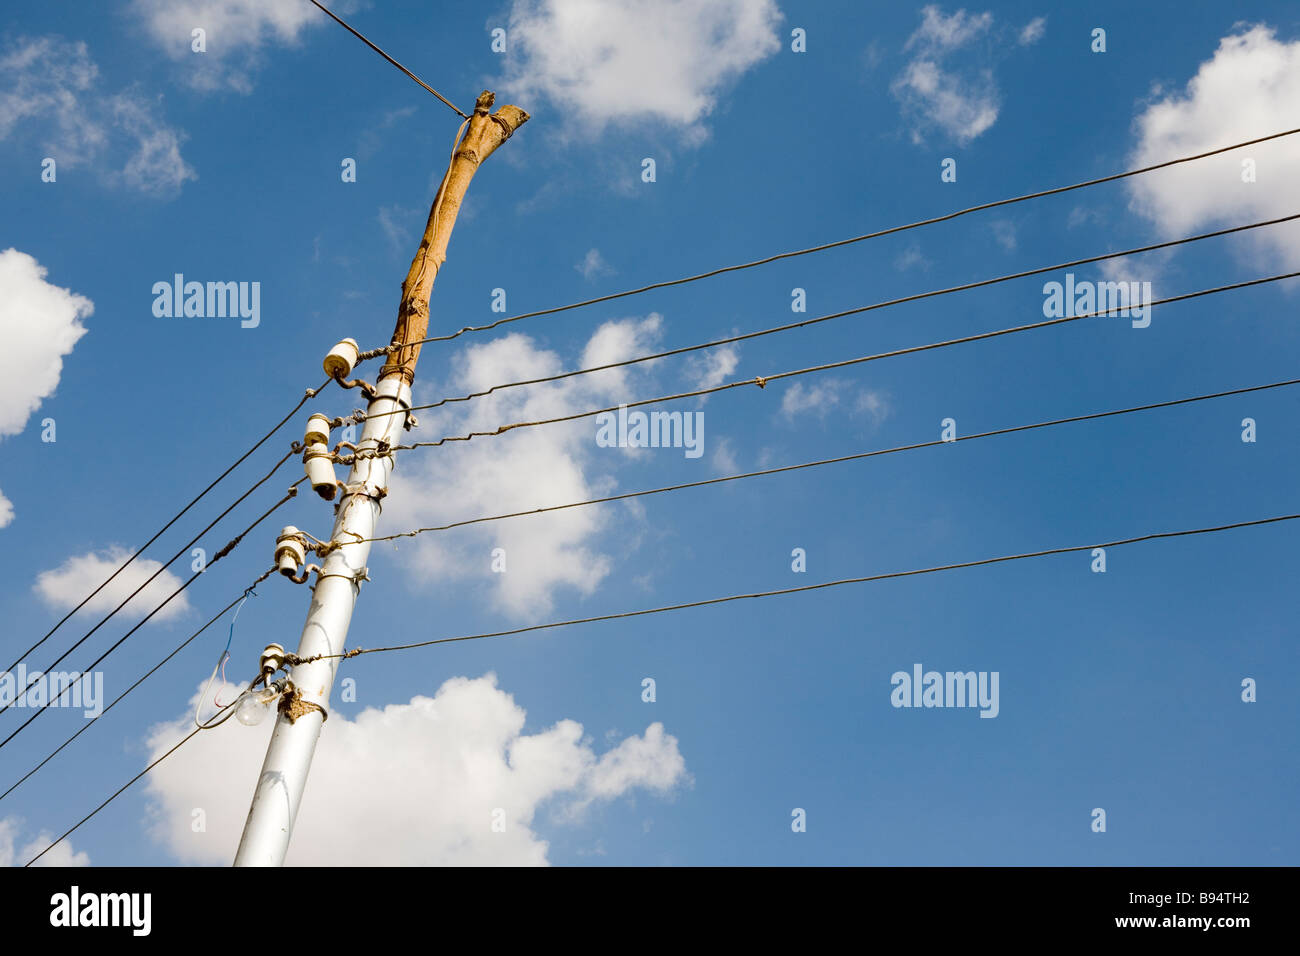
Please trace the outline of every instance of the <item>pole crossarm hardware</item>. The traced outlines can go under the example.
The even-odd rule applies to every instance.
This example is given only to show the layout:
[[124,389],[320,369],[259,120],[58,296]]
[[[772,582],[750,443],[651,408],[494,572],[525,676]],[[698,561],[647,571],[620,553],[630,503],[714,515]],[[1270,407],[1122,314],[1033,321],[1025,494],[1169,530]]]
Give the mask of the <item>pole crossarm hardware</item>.
[[369,551],[394,462],[393,456],[375,452],[397,444],[401,430],[410,424],[411,389],[421,346],[428,330],[430,295],[468,186],[481,163],[530,118],[525,111],[509,104],[491,113],[495,95],[487,90],[478,97],[473,114],[464,123],[448,169],[433,200],[424,235],[402,286],[402,298],[387,360],[372,391],[348,480],[341,484],[332,533],[323,557],[297,653],[286,658],[296,662],[290,678],[296,692],[281,699],[276,721],[235,860],[235,866],[282,866],[321,729],[328,715],[331,690],[338,664],[337,654],[343,652],[350,621],[366,570]]

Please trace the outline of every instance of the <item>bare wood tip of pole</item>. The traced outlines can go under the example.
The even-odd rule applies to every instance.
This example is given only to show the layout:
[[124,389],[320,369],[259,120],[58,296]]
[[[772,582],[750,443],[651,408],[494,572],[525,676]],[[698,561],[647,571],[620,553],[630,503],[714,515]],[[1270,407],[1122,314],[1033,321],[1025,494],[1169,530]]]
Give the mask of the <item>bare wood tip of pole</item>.
[[503,105],[494,115],[499,118],[509,126],[512,132],[528,121],[532,117],[526,111],[516,106],[510,105]]
[[475,106],[475,113],[479,115],[488,115],[500,125],[504,126],[508,135],[528,121],[531,117],[525,110],[513,105],[504,105],[494,113],[490,112],[495,102],[495,92],[484,90],[477,99]]

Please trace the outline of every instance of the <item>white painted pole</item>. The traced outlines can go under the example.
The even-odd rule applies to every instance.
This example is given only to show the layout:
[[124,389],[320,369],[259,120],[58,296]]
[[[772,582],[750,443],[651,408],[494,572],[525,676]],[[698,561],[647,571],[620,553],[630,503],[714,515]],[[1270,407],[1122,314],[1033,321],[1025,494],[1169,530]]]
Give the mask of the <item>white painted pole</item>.
[[[484,90],[456,145],[449,168],[435,197],[422,241],[407,274],[388,361],[380,371],[376,395],[370,403],[359,448],[372,451],[381,439],[396,445],[407,415],[393,409],[409,408],[414,371],[428,327],[428,304],[433,282],[446,256],[447,247],[465,192],[480,164],[530,118],[526,112],[509,104],[490,114],[495,95]],[[331,688],[340,661],[338,657],[295,666],[290,676],[299,695],[290,714],[279,712],[235,861],[236,866],[277,866],[283,863],[319,735],[327,715]],[[339,507],[330,541],[339,546],[323,560],[297,654],[300,659],[342,652],[370,548],[368,540],[374,535],[382,497],[393,466],[391,455],[356,461]]]
[[[294,667],[290,677],[307,711],[292,721],[283,711],[277,713],[276,722],[235,860],[234,866],[280,866],[284,860],[317,742],[326,715],[339,658],[330,658]],[[358,460],[354,464],[335,519],[331,541],[346,542],[324,558],[297,652],[299,658],[342,653],[370,549],[369,539],[373,536],[381,509],[380,493],[386,489],[393,466],[392,455]],[[399,376],[383,380],[369,405],[358,450],[371,452],[383,441],[398,443],[406,417],[404,413],[384,414],[410,405],[410,389]]]

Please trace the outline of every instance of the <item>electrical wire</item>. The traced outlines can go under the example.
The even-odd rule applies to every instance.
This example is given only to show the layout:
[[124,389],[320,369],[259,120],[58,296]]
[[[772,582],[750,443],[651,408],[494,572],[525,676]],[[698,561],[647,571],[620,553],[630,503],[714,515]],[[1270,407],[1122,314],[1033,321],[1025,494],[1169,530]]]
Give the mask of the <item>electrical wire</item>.
[[[1120,546],[1153,540],[1198,535],[1299,519],[1300,514],[1289,514],[1210,527],[1148,534],[1099,544],[1050,549],[932,567],[824,582],[799,587],[727,596],[661,607],[530,626],[503,631],[461,636],[387,647],[361,648],[334,654],[324,654],[303,658],[288,653],[285,664],[296,665],[332,658],[344,659],[366,654],[406,650],[447,643],[513,635],[573,625],[629,618],[718,604],[744,599],[786,595],[856,583],[864,583],[980,566],[1038,557]],[[83,825],[140,779],[202,731],[197,727],[156,759],[24,865],[29,867]]]
[[237,706],[254,688],[261,678],[261,674],[247,685],[241,693],[236,696],[234,700],[225,705],[214,705],[219,707],[218,711],[205,722],[198,721],[196,712],[195,724],[198,730],[211,730],[222,725],[234,715],[235,711],[231,710],[231,706]]
[[[485,331],[510,322],[569,310],[681,284],[688,283],[785,259],[838,247],[915,228],[939,223],[975,212],[1071,191],[1118,180],[1233,150],[1300,132],[1300,127],[1185,157],[1078,183],[973,206],[944,215],[850,238],[799,250],[778,254],[757,260],[726,267],[669,281],[660,282],[614,294],[603,296],[552,308],[504,318],[483,327],[467,327],[447,336],[430,337],[414,343],[404,343],[402,346],[393,346],[393,348],[450,340],[468,332]],[[305,660],[309,661],[328,657],[351,657],[366,653],[410,649],[464,640],[508,636],[538,630],[693,608],[748,598],[776,596],[831,587],[850,583],[862,583],[1064,553],[1088,550],[1097,547],[1107,548],[1164,538],[1213,533],[1228,530],[1299,519],[1300,513],[1199,529],[1156,533],[1095,545],[1068,547],[996,557],[976,561],[882,574],[867,577],[845,579],[788,589],[780,589],[766,592],[756,592],[751,594],[736,595],[637,611],[606,615],[574,620],[550,623],[530,627],[392,646],[389,647],[358,649],[332,655],[317,655]],[[38,647],[74,614],[113,580],[132,561],[150,545],[221,480],[250,455],[304,404],[313,394],[311,389],[299,404],[270,432],[216,479],[156,534],[131,556],[125,564],[120,567],[94,591],[71,611],[44,637],[20,656],[19,661]],[[1285,385],[1296,384],[1295,380],[1204,396],[1018,427],[1016,428],[993,431],[977,435],[963,436],[957,440],[967,439],[1010,433],[1010,431],[1024,430],[1065,423],[1070,421],[1081,421],[1086,419],[1126,413]],[[202,728],[193,730],[166,752],[147,766],[123,786],[32,859],[25,866],[32,865],[50,850],[86,823],[118,796],[196,735]],[[881,355],[852,360],[849,362],[786,373],[764,379],[762,376],[753,381],[762,387],[766,381],[825,368],[842,367],[842,364],[851,364],[893,354],[900,354],[1024,330],[1067,321],[1071,321],[1086,317],[1089,315],[1072,316],[1021,327]],[[390,56],[323,5],[316,0],[310,1],[463,118],[468,119],[468,116]],[[862,455],[785,467],[752,474],[731,476],[698,483],[691,483],[684,488],[830,463],[833,461],[853,460],[855,458],[901,450],[904,448],[881,450]],[[105,709],[105,712],[129,693],[231,608],[248,596],[246,591],[243,597],[224,608],[217,617],[215,617],[148,672]],[[1249,282],[1220,287],[1191,294],[1158,300],[1147,305],[1161,304],[1300,275],[1300,273],[1291,273]],[[515,515],[505,515],[496,517],[512,517],[547,510],[558,510],[558,508],[575,507],[584,504],[603,502],[604,500],[617,500],[623,497],[632,497],[639,494],[651,494],[676,489],[677,486],[620,496],[615,496],[608,499],[595,499],[594,501],[558,506],[554,509],[537,509],[535,512],[522,512]],[[881,308],[887,303],[879,303],[862,309],[852,310],[756,334],[769,334],[772,331],[784,330],[784,328],[792,328],[818,321],[822,321],[875,308]],[[4,798],[87,728],[85,726],[1,796],[0,799]],[[124,640],[169,601],[197,578],[197,573],[187,581],[143,621],[122,638]],[[711,391],[729,388],[752,382],[735,383],[719,388],[683,394],[649,401],[664,401],[679,397],[690,397],[692,395],[706,394]],[[728,341],[738,341],[740,338],[754,337],[754,334],[715,343],[709,343],[663,354],[678,354],[682,352],[724,344]],[[287,496],[249,527],[249,530],[278,507],[286,502],[292,495]],[[0,741],[0,748],[36,717],[36,714],[3,741]],[[899,302],[914,301],[916,299],[942,293],[936,292],[910,297],[889,304],[898,304]],[[1207,238],[1210,235],[1220,235],[1246,228],[1254,228],[1252,226],[1238,227],[1238,229],[1226,230],[1220,233],[1207,234],[1207,236],[1194,238]],[[493,435],[514,427],[521,427],[523,424],[542,424],[542,423],[522,423],[505,426]],[[288,655],[288,663],[303,663],[304,661],[297,659],[296,655]],[[1180,241],[1148,247],[1148,249],[1160,248],[1163,246],[1180,244]],[[570,376],[597,370],[597,368],[568,373]],[[1260,224],[1259,226],[1296,218],[1295,216]],[[121,640],[105,653],[105,656],[122,643]],[[228,553],[229,547],[214,559],[214,564],[224,553]],[[947,291],[956,291],[962,288],[972,288],[976,286],[957,287]],[[925,447],[936,443],[924,443],[922,445],[904,447]],[[223,711],[233,706],[236,700],[222,708]],[[1108,314],[1115,309],[1107,309],[1105,313],[1093,313],[1095,315]],[[389,349],[374,350],[378,354],[386,353]],[[1111,255],[1083,261],[1098,261]],[[1004,281],[1015,276],[1005,277],[992,281]],[[103,656],[91,665],[93,667],[104,659]],[[480,520],[496,520],[496,518],[473,519],[480,522]],[[420,447],[428,444],[441,444],[441,443],[420,443]],[[617,365],[602,366],[604,368],[617,367]],[[1022,275],[1032,275],[1035,272],[1023,273]],[[371,540],[388,540],[387,538],[371,539]],[[232,545],[238,542],[238,537],[232,542]],[[649,360],[649,356],[638,361]],[[511,383],[511,384],[532,384],[532,383]],[[441,529],[420,529],[420,530],[441,530]],[[1194,239],[1187,239],[1181,241],[1194,241]],[[552,379],[542,379],[537,381],[547,381]],[[586,414],[598,414],[598,411]],[[65,693],[72,685],[64,689]],[[267,572],[263,579],[272,572]],[[419,407],[436,407],[436,405]],[[464,525],[473,522],[463,522]],[[41,708],[43,711],[48,704]],[[632,363],[618,363],[619,365]],[[444,439],[444,440],[455,440],[455,439]]]
[[[233,641],[233,631],[240,612],[248,597],[255,594],[254,585],[246,589],[236,608],[231,620],[226,644],[213,671],[208,683],[196,702],[194,718],[196,726],[204,726],[198,717],[202,704],[219,672],[224,686],[225,680],[225,666],[230,657],[230,651]],[[224,707],[219,700],[219,690],[218,695],[213,697],[213,704],[217,707]]]
[[459,521],[444,525],[418,528],[410,531],[365,539],[370,542],[385,542],[482,523],[576,508],[778,474],[949,444],[1141,412],[1178,406],[1227,397],[1298,385],[1300,378],[1281,381],[1177,399],[1032,423],[958,436],[946,441],[942,439],[868,451],[834,458],[818,460],[655,488],[618,494],[575,502]]
[[355,36],[390,63],[464,119],[470,118],[465,113],[408,69],[317,0],[309,0],[317,7]]
[[[724,274],[747,269],[952,220],[969,214],[1103,184],[1206,158],[1249,146],[1300,133],[1298,127],[1194,154],[1094,179],[967,207],[944,215],[916,221],[848,238],[724,267],[681,278],[653,283],[645,286],[549,308],[506,317],[482,326],[469,326],[447,335],[429,337],[405,346],[451,340],[471,332],[482,332],[525,319],[554,314],[705,279]],[[388,348],[379,348],[361,353],[364,359],[387,353]]]
[[280,507],[295,497],[297,485],[306,480],[304,476],[290,488],[289,493],[273,505],[226,545],[206,566],[204,571],[196,572],[176,589],[153,610],[78,674],[77,678],[69,683],[49,701],[34,710],[30,717],[0,742],[1,749],[50,707],[55,705],[66,693],[79,684],[84,676],[89,673],[171,601],[180,594],[223,557],[233,551],[247,534]]
[[[500,426],[495,431],[478,431],[456,436],[446,436],[435,441],[395,445],[381,452],[359,453],[353,457],[371,457],[396,451],[440,446],[448,442],[470,441],[477,437],[495,437],[512,430],[573,421],[626,409],[712,394],[732,389],[756,385],[763,389],[771,382],[798,376],[848,367],[885,358],[918,353],[1096,317],[1113,312],[1116,308],[1053,319],[931,343],[903,348],[805,368],[770,374],[690,391],[647,399],[535,421],[518,422]],[[1231,291],[1300,276],[1300,270],[1226,285],[1151,301],[1144,304],[1148,307],[1182,301],[1227,291]],[[423,406],[413,406],[413,411]]]
[[1202,528],[1153,533],[1101,543],[1048,549],[916,569],[834,580],[810,585],[713,598],[659,607],[528,626],[506,630],[438,639],[383,647],[354,649],[332,654],[321,654],[300,658],[296,655],[286,655],[285,662],[291,665],[299,665],[332,658],[345,659],[367,654],[413,649],[448,643],[514,635],[568,626],[629,618],[725,603],[745,599],[787,595],[851,584],[872,582],[982,566],[1031,558],[1093,550],[1097,548],[1107,549],[1151,540],[1198,535],[1299,519],[1298,513]]
[[[285,455],[259,480],[155,571],[111,611],[42,671],[46,674],[64,660],[147,587],[217,524],[275,474],[293,454],[292,450]],[[40,679],[36,676],[12,701],[0,708],[0,714],[17,705],[32,685]],[[11,673],[17,665],[16,661],[8,669]]]
[[904,304],[1097,262],[1139,254],[1167,247],[1180,245],[1300,219],[1299,213],[1285,217],[1258,222],[1141,247],[1079,259],[963,284],[909,295],[765,329],[596,366],[536,378],[505,383],[463,396],[442,399],[436,402],[376,413],[371,418],[431,409],[484,397],[504,389],[546,383],[611,369],[625,367],[801,328],[832,320]]
[[56,631],[118,576],[179,519],[204,497],[221,481],[252,454],[299,411],[308,400],[314,397],[330,383],[328,379],[315,389],[307,389],[303,397],[278,423],[186,505],[143,545],[139,548],[101,584],[72,609],[39,640],[19,656],[7,670],[12,671],[14,667],[51,637]]
[[78,730],[0,795],[1,802],[76,739],[110,711],[115,706],[186,647],[204,633],[227,613],[245,600],[248,594],[259,584],[275,573],[276,568],[272,567],[258,578],[237,598],[224,607],[107,705],[95,719],[84,722]]
[[[29,867],[87,822],[135,783],[196,735],[202,732],[204,728],[200,727],[191,731],[166,752],[150,763],[141,771],[88,814],[71,827],[23,866]],[[231,709],[236,702],[231,701],[223,710]]]

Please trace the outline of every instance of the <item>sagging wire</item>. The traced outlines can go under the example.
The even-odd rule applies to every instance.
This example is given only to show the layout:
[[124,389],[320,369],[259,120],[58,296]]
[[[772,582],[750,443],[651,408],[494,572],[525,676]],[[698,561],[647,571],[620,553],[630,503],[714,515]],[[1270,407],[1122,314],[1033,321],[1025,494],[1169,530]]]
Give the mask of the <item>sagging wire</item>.
[[[287,674],[277,680],[273,680],[275,674],[285,668],[287,656],[283,647],[277,643],[271,643],[265,648],[259,658],[259,674],[249,682],[235,699],[226,704],[217,705],[219,710],[205,722],[198,721],[198,706],[195,713],[195,724],[198,731],[212,729],[226,722],[233,714],[240,722],[250,726],[261,722],[267,711],[268,705],[285,694],[292,694],[294,690],[292,682]],[[222,667],[229,656],[228,651],[223,653]],[[199,704],[207,695],[206,687]]]
[[[765,336],[804,328],[821,323],[1025,278],[1116,259],[1251,230],[1300,220],[1300,211],[1287,216],[1242,225],[1139,247],[1082,258],[880,301],[820,316],[678,348],[542,377],[498,384],[486,390],[401,409],[365,414],[367,419],[439,408],[450,403],[465,402],[486,396],[501,389],[541,384],[662,359],[667,357],[724,346]],[[1248,283],[1238,283],[1198,293],[1208,294],[1294,277],[1292,272]],[[781,376],[758,377],[723,386],[718,391],[755,383],[761,388],[770,380]],[[1126,306],[1116,306],[1085,314],[1066,316],[1061,321],[1111,314]],[[1193,295],[1152,301],[1143,305],[1163,304]],[[492,433],[479,433],[483,438],[520,425],[514,424]],[[692,392],[670,397],[695,397],[706,392]],[[461,441],[469,438],[449,437],[445,441]],[[607,408],[590,413],[598,415]]]
[[[244,604],[250,596],[255,596],[255,586],[249,586],[244,592],[236,607],[230,623],[227,642],[203,692],[196,703],[194,718],[195,725],[201,729],[209,729],[223,723],[230,715],[229,713],[215,724],[209,722],[229,706],[219,701],[220,687],[213,697],[213,706],[218,708],[218,712],[208,719],[207,723],[199,720],[199,713],[218,674],[221,676],[222,686],[226,684],[225,667],[230,658],[230,650],[233,640],[233,632],[240,612]],[[239,697],[229,703],[235,703]]]
[[[618,405],[533,421],[523,421],[502,425],[492,431],[472,431],[462,435],[449,435],[433,441],[394,445],[385,450],[384,454],[412,449],[439,447],[451,442],[466,442],[478,438],[495,437],[516,429],[529,428],[569,422],[609,413],[711,394],[755,385],[762,390],[769,383],[809,374],[856,366],[864,363],[950,347],[1069,323],[1113,313],[1120,306],[1110,306],[1104,309],[944,340],[798,369],[784,371],[679,393],[623,402]],[[1142,307],[1167,304],[1299,277],[1298,270],[1290,272],[1148,301]],[[358,452],[356,456],[376,457],[378,453]]]
[[275,511],[296,496],[298,484],[305,480],[301,478],[287,489],[286,495],[268,509],[212,556],[203,571],[197,571],[143,618],[81,671],[75,679],[65,684],[58,694],[52,694],[52,699],[38,706],[33,704],[34,711],[23,723],[0,742],[0,749],[5,746],[49,708],[57,705],[58,701],[80,684],[83,678],[90,673],[104,660],[165,607],[171,601],[202,576],[209,569],[233,551],[248,534]]
[[[906,231],[947,222],[970,214],[1092,187],[1203,159],[1230,151],[1300,133],[1297,127],[1154,164],[1068,185],[1059,186],[963,208],[952,212],[806,248],[782,252],[751,261],[725,266],[697,274],[664,281],[576,302],[502,318],[483,326],[469,326],[446,335],[428,337],[417,342],[406,343],[406,347],[455,339],[467,333],[489,331],[507,323],[554,314],[765,265],[775,262],[841,247]],[[360,352],[361,361],[388,354],[393,350],[393,345]]]
[[196,706],[195,723],[198,730],[207,730],[216,728],[225,722],[236,712],[235,705],[251,692],[260,678],[260,675],[247,685],[240,695],[230,702],[224,705],[220,705],[220,709],[206,722],[199,722],[197,715],[198,711]]

